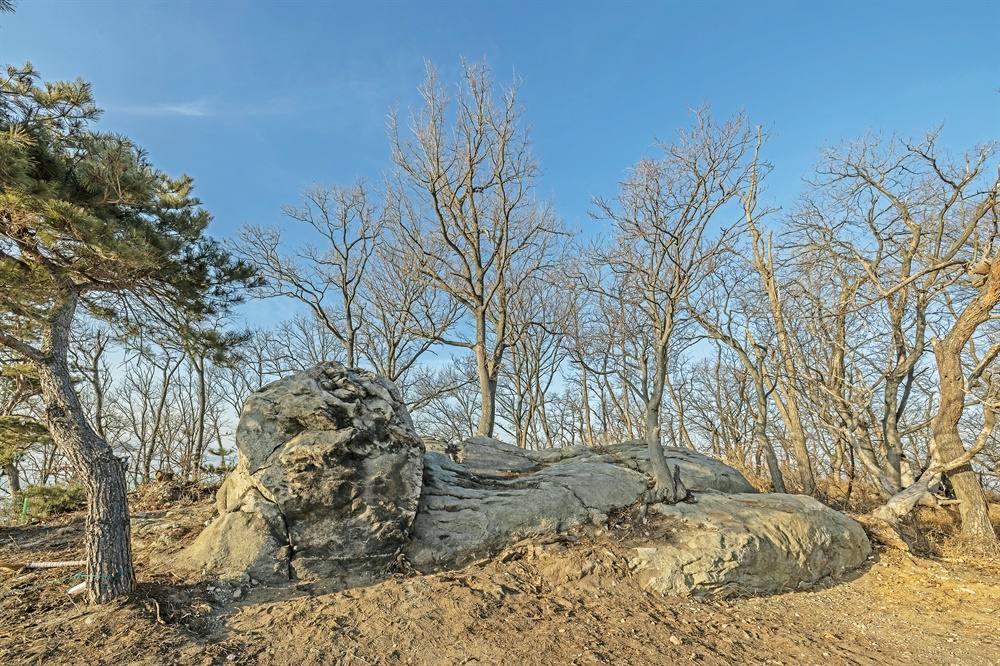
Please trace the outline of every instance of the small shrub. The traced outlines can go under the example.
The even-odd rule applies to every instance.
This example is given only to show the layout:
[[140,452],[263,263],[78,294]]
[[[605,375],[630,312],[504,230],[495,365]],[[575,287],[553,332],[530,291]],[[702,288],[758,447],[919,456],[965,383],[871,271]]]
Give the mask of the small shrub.
[[25,497],[28,501],[27,520],[46,520],[60,514],[73,511],[83,507],[86,502],[86,490],[81,484],[71,484],[67,485],[30,485],[19,494],[14,508],[19,512]]

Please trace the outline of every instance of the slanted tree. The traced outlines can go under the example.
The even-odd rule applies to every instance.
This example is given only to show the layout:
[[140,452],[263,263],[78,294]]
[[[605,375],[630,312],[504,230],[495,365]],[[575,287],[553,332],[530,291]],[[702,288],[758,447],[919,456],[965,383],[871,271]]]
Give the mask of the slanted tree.
[[143,152],[124,136],[93,131],[88,126],[100,114],[84,81],[44,83],[28,62],[22,67],[8,67],[0,82],[0,282],[6,287],[0,295],[0,344],[22,356],[37,371],[48,431],[87,490],[88,512],[86,531],[87,587],[90,601],[103,602],[130,592],[134,586],[124,466],[87,420],[70,375],[68,356],[73,319],[81,308],[96,318],[135,327],[162,311],[183,311],[198,319],[218,314],[240,299],[240,289],[255,278],[248,266],[235,261],[204,233],[211,217],[192,196],[192,180],[186,176],[173,180],[152,167]]

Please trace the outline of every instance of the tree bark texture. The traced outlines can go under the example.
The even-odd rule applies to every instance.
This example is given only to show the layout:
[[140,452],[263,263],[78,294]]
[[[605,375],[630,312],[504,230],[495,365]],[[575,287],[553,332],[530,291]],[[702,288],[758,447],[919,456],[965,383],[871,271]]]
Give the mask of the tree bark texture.
[[[963,455],[965,450],[959,431],[959,423],[963,413],[967,393],[962,365],[962,353],[968,341],[979,325],[986,321],[1000,300],[1000,258],[994,256],[984,282],[976,295],[961,313],[952,328],[943,340],[933,346],[938,369],[940,394],[938,411],[932,421],[932,455],[937,462],[946,463]],[[963,534],[996,542],[997,536],[990,521],[986,499],[979,481],[969,463],[947,473],[958,500]]]
[[85,540],[87,567],[87,590],[90,601],[100,603],[131,593],[135,587],[124,467],[109,445],[96,434],[89,424],[72,382],[67,361],[71,325],[76,307],[76,295],[61,304],[43,331],[42,353],[32,360],[38,372],[48,428],[54,441],[72,465],[87,492],[87,514]]
[[[945,341],[934,347],[938,367],[940,387],[939,409],[932,422],[932,431],[934,458],[939,462],[945,463],[962,455],[966,451],[959,432],[959,422],[963,413],[966,394],[961,363],[961,348],[957,349],[947,343],[951,333]],[[963,534],[995,541],[997,537],[990,522],[987,502],[980,483],[969,463],[946,474],[958,499]]]
[[496,401],[496,393],[498,381],[497,372],[497,363],[491,363],[486,345],[485,324],[483,324],[480,335],[477,335],[477,343],[475,351],[481,398],[481,408],[480,417],[477,429],[477,435],[481,436],[492,437],[495,425]]
[[673,504],[687,499],[689,492],[679,478],[679,471],[667,463],[661,443],[661,425],[660,414],[667,370],[667,342],[668,336],[664,334],[658,342],[655,350],[654,377],[652,389],[645,409],[646,435],[655,485],[651,495],[652,501]]
[[3,470],[8,478],[9,489],[12,497],[21,491],[19,471],[15,462],[3,466]]

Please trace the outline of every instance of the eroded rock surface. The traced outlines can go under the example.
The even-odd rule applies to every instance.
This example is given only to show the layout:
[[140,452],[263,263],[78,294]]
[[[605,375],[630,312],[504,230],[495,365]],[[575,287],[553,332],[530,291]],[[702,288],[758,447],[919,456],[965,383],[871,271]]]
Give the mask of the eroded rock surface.
[[[426,455],[423,493],[407,554],[413,565],[430,569],[459,565],[483,556],[519,538],[559,532],[589,522],[602,523],[610,510],[634,504],[647,489],[649,474],[648,449],[644,442],[630,442],[597,450],[579,446],[535,451],[530,451],[486,437],[474,437]],[[754,489],[739,472],[719,461],[690,450],[666,448],[667,460],[678,466],[685,485],[703,491],[752,493]]]
[[[679,469],[681,481],[688,490],[695,492],[717,491],[723,493],[756,493],[757,491],[741,473],[717,459],[686,448],[664,447],[664,454],[668,464],[674,465]],[[647,475],[652,475],[647,442],[639,440],[630,440],[622,444],[607,447],[607,451],[631,463]]]
[[197,562],[226,576],[246,572],[263,580],[311,579],[362,575],[366,572],[379,572],[392,562],[406,543],[420,496],[424,449],[395,387],[385,379],[329,362],[280,380],[251,395],[244,407],[236,435],[239,458],[237,467],[220,489],[216,502],[220,515],[200,536],[189,554]]
[[433,569],[460,565],[488,554],[520,538],[564,531],[584,523],[604,521],[611,509],[633,504],[647,488],[647,477],[633,470],[613,463],[608,457],[581,450],[576,454],[546,465],[532,463],[530,467],[538,471],[517,474],[479,467],[480,475],[440,453],[428,452],[426,456],[423,493],[417,517],[412,528],[412,541],[405,552],[417,568]]
[[648,590],[665,594],[717,598],[744,595],[769,594],[802,588],[839,577],[863,564],[872,551],[869,542],[859,523],[807,496],[780,494],[700,494],[696,504],[654,505],[649,509],[674,523],[667,541],[661,545],[636,549],[637,555],[628,564]]

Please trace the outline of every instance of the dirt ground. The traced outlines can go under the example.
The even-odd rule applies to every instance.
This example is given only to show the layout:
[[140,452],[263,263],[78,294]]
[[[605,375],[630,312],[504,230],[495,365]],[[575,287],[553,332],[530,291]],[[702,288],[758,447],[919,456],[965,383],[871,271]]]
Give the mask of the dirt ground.
[[[67,592],[77,568],[0,574],[0,664],[263,664],[671,664],[1000,664],[1000,561],[957,556],[919,556],[879,548],[862,570],[827,587],[767,597],[712,601],[655,596],[644,591],[625,566],[632,549],[657,539],[664,526],[654,523],[636,526],[625,516],[612,529],[592,527],[560,538],[516,544],[493,558],[459,570],[427,575],[402,572],[375,586],[328,594],[300,585],[277,589],[179,576],[162,563],[196,536],[213,512],[209,496],[155,503],[139,498],[133,508],[138,592],[133,600],[93,607],[74,602]],[[72,560],[82,558],[82,515],[76,513],[42,525],[0,529],[0,562]]]

